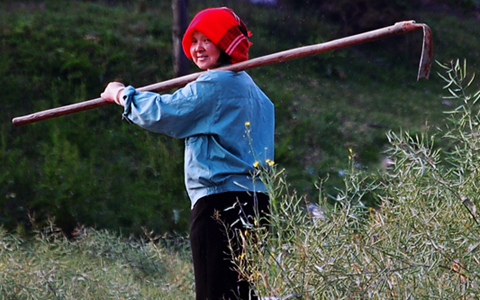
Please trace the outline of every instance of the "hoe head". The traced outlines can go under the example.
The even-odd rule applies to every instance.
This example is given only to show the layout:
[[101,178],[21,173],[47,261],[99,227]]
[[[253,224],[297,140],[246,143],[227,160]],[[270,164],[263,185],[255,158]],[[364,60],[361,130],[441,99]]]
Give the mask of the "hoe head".
[[430,72],[432,63],[433,51],[433,45],[431,29],[428,25],[420,23],[416,23],[415,21],[406,21],[402,22],[399,22],[394,25],[394,27],[401,27],[403,30],[408,31],[414,30],[422,28],[423,30],[423,37],[422,50],[417,78],[417,82],[420,78],[424,78],[428,79]]
[[433,46],[431,29],[425,24],[419,24],[423,29],[423,38],[422,51],[417,78],[418,81],[421,78],[428,78],[430,73],[432,62],[433,50]]

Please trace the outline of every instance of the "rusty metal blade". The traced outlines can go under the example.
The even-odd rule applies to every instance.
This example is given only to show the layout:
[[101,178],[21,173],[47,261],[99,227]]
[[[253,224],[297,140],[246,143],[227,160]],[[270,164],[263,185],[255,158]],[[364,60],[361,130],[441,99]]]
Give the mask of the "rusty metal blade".
[[392,27],[399,33],[402,33],[420,29],[423,29],[423,36],[422,49],[417,77],[417,82],[420,78],[424,78],[428,79],[430,72],[432,63],[433,51],[433,43],[431,30],[429,26],[425,24],[421,23],[417,23],[412,20],[408,21],[404,21],[395,23]]
[[432,63],[433,51],[433,43],[431,30],[429,26],[425,24],[418,24],[423,27],[423,36],[422,51],[419,66],[417,81],[421,78],[424,78],[428,79],[430,72]]

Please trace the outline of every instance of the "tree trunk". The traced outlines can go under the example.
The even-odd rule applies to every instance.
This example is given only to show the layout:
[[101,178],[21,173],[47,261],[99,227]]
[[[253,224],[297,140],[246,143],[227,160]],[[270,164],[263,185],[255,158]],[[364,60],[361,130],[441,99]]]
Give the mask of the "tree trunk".
[[172,0],[173,22],[172,28],[173,46],[173,55],[174,73],[176,77],[186,75],[189,71],[189,66],[190,64],[188,59],[183,52],[182,41],[183,35],[187,28],[188,24],[188,14],[187,10],[188,0]]

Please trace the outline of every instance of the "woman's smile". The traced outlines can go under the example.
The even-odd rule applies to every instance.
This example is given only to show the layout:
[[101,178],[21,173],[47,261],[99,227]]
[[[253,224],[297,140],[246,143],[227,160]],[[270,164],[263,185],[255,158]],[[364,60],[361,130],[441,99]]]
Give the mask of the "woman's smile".
[[192,43],[190,49],[190,53],[192,57],[193,62],[201,69],[205,70],[214,68],[219,66],[218,60],[220,56],[221,52],[220,48],[214,44],[211,40],[202,33],[196,30],[192,35]]

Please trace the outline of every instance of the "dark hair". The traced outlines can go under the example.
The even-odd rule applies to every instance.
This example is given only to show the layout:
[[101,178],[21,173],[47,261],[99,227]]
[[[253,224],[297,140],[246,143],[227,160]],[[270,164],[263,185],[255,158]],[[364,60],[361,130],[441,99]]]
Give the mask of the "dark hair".
[[228,64],[231,64],[231,56],[230,56],[222,50],[220,50],[220,55],[217,61],[218,62],[220,66]]

